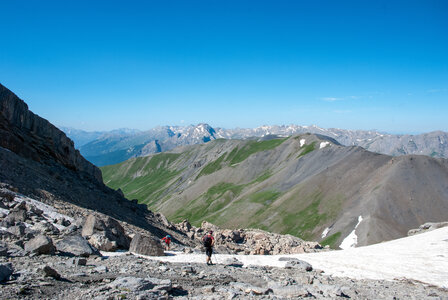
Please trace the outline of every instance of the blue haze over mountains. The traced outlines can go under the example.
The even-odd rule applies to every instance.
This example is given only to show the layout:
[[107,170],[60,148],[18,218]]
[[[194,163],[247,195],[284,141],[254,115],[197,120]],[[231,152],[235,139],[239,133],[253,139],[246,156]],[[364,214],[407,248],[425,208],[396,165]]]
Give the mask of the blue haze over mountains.
[[180,126],[159,126],[146,131],[131,129],[120,129],[102,132],[101,131],[89,132],[66,127],[60,127],[74,142],[76,147],[80,150],[81,154],[97,166],[102,166],[119,163],[133,157],[138,157],[170,150],[180,146],[205,143],[219,138],[230,139],[267,138],[271,136],[288,136],[310,132],[327,136],[333,138],[343,145],[348,146],[360,146],[370,151],[396,156],[410,154],[426,155],[434,157],[448,158],[448,133],[438,131],[415,135],[399,135],[383,133],[376,131],[348,130],[331,128],[327,129],[316,126],[283,125],[263,126],[255,128],[237,128],[233,129],[215,128],[203,123],[198,125]]

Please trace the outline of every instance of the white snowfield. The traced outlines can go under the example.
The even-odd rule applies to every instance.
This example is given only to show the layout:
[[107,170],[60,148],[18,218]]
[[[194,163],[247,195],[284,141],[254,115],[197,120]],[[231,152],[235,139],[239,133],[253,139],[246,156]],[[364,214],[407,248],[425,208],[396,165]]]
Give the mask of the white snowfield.
[[[316,269],[320,269],[329,275],[359,279],[370,279],[397,280],[408,279],[430,284],[444,288],[448,288],[448,226],[426,233],[368,246],[343,250],[317,253],[286,255],[226,255],[215,254],[211,257],[214,263],[222,263],[228,258],[236,258],[246,266],[251,265],[259,265],[284,267],[286,261],[279,261],[279,257],[292,257],[309,262]],[[205,262],[205,254],[188,254],[172,252],[168,252],[168,256],[158,257],[146,257],[150,259],[173,262]]]

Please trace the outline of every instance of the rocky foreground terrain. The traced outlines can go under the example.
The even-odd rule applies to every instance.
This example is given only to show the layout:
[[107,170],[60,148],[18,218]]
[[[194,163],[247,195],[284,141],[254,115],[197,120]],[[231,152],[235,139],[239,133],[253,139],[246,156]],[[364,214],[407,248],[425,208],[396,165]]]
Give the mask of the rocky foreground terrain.
[[[364,299],[380,298],[391,299],[448,299],[448,290],[409,280],[392,281],[368,280],[356,280],[329,276],[320,270],[316,270],[308,263],[286,256],[278,258],[287,262],[283,267],[244,265],[237,258],[221,260],[216,265],[208,266],[204,263],[170,263],[150,259],[154,255],[165,255],[159,240],[147,232],[125,222],[121,222],[90,210],[56,201],[49,205],[17,193],[11,185],[2,184],[0,190],[0,287],[0,299],[182,299],[265,299],[306,298],[316,299],[341,298]],[[223,231],[212,224],[204,223],[202,228],[195,228],[186,221],[171,226],[184,231],[196,246],[187,246],[176,241],[171,249],[185,253],[201,253],[199,240],[204,231],[214,228],[217,239],[217,253],[282,254],[324,251],[317,243],[302,241],[294,237],[272,234],[258,230]],[[176,252],[167,252],[166,255],[175,255]]]

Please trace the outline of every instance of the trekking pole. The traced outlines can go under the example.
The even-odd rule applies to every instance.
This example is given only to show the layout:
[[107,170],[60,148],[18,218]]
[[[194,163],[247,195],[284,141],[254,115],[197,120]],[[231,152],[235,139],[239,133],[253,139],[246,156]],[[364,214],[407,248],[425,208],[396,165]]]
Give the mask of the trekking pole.
[[216,255],[213,251],[212,253],[212,256],[215,261],[215,264],[219,263],[218,262],[217,257],[216,259]]

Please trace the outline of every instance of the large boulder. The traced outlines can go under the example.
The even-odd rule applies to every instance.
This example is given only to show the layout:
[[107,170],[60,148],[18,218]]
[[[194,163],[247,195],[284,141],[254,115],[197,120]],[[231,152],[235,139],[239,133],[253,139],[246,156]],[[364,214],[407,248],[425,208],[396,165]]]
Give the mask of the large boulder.
[[21,208],[16,208],[12,209],[8,215],[3,221],[3,225],[8,227],[20,222],[25,222],[27,218],[27,213],[26,209],[19,207]]
[[12,275],[14,271],[11,263],[6,263],[8,264],[0,264],[0,282],[6,281],[9,279],[10,275]]
[[91,255],[100,255],[99,251],[93,247],[88,243],[86,239],[79,235],[76,235],[67,237],[60,241],[56,243],[56,249],[61,252],[67,255],[74,256],[80,256],[87,257]]
[[55,250],[52,239],[46,236],[42,235],[39,235],[27,242],[24,246],[25,251],[29,253],[44,254],[54,254]]
[[130,246],[129,251],[138,254],[152,256],[163,256],[164,252],[159,240],[151,236],[145,236],[138,233],[137,233],[132,240]]
[[87,238],[94,246],[101,250],[106,251],[114,251],[118,249],[129,249],[130,242],[130,238],[126,234],[123,228],[118,221],[112,218],[108,217],[104,218],[104,219],[94,215],[89,215],[86,219],[82,229],[82,236]]

